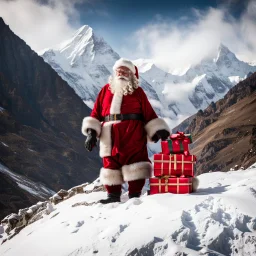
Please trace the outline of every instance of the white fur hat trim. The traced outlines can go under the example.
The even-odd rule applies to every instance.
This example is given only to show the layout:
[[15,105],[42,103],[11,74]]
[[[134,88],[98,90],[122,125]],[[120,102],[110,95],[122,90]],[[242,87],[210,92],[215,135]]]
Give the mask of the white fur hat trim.
[[130,69],[133,73],[134,75],[136,72],[135,65],[129,60],[128,59],[120,58],[120,59],[116,61],[113,67],[114,72],[117,68],[118,68],[122,66],[124,66]]

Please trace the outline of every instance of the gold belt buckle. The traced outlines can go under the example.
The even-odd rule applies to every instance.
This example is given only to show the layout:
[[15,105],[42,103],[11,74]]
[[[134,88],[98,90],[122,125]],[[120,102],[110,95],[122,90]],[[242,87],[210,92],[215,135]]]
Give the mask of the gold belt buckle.
[[116,114],[112,114],[114,115],[114,121],[116,121]]

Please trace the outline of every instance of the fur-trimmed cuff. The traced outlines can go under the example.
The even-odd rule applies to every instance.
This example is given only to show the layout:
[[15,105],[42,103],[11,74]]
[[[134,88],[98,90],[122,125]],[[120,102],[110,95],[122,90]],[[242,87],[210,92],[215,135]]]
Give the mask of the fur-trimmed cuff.
[[199,179],[197,177],[193,177],[192,180],[192,192],[196,192],[199,186]]
[[102,168],[101,167],[100,176],[100,180],[103,185],[122,185],[120,184],[124,183],[121,170]]
[[155,118],[150,121],[145,125],[145,129],[147,133],[150,142],[151,141],[152,143],[152,138],[157,131],[160,130],[166,130],[170,132],[170,130],[167,124],[164,120],[165,119],[159,118]]
[[128,165],[124,165],[122,168],[122,172],[124,181],[130,181],[134,180],[145,179],[151,177],[152,171],[152,167],[151,163],[147,162],[138,162]]
[[83,119],[82,128],[82,133],[86,136],[88,136],[87,132],[87,128],[88,129],[90,128],[95,130],[97,135],[97,137],[99,137],[101,132],[101,124],[99,120],[93,117],[92,117],[88,116],[90,117],[86,117]]

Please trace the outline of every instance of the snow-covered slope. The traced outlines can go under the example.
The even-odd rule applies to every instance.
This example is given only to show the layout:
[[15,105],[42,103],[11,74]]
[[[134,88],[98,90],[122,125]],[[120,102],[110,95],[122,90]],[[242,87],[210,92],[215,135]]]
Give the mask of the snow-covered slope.
[[[199,175],[200,187],[197,193],[180,195],[174,194],[161,194],[148,196],[144,195],[140,198],[128,199],[126,193],[122,195],[122,202],[107,205],[95,204],[88,206],[76,204],[86,201],[93,202],[106,196],[105,192],[95,192],[88,194],[79,194],[54,206],[54,211],[21,230],[20,233],[0,246],[0,255],[7,256],[25,255],[29,256],[36,255],[74,256],[87,255],[111,255],[115,256],[125,255],[129,256],[136,255],[166,255],[170,256],[185,255],[189,256],[204,255],[235,255],[240,256],[244,255],[251,256],[256,255],[256,178],[255,174],[256,164],[245,170],[231,171],[226,173],[220,172],[210,173]],[[4,229],[0,227],[0,231]]]

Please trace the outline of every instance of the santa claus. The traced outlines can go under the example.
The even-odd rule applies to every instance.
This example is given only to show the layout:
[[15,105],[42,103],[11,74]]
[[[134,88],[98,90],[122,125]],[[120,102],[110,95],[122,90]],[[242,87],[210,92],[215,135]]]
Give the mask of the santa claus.
[[160,139],[165,141],[170,134],[169,127],[165,121],[157,116],[150,103],[144,91],[139,85],[139,77],[137,67],[129,60],[121,58],[117,61],[113,67],[114,73],[109,79],[109,83],[104,86],[99,93],[90,116],[84,118],[82,126],[82,133],[87,136],[85,146],[90,152],[96,144],[98,138],[100,141],[100,155],[103,159],[103,167],[100,172],[100,180],[105,187],[108,195],[107,199],[100,200],[101,203],[105,203],[120,202],[121,190],[121,186],[124,182],[128,182],[129,198],[138,197],[141,195],[141,191],[145,183],[145,179],[151,177],[152,167],[151,163],[148,157],[147,146],[147,141],[156,142]]

